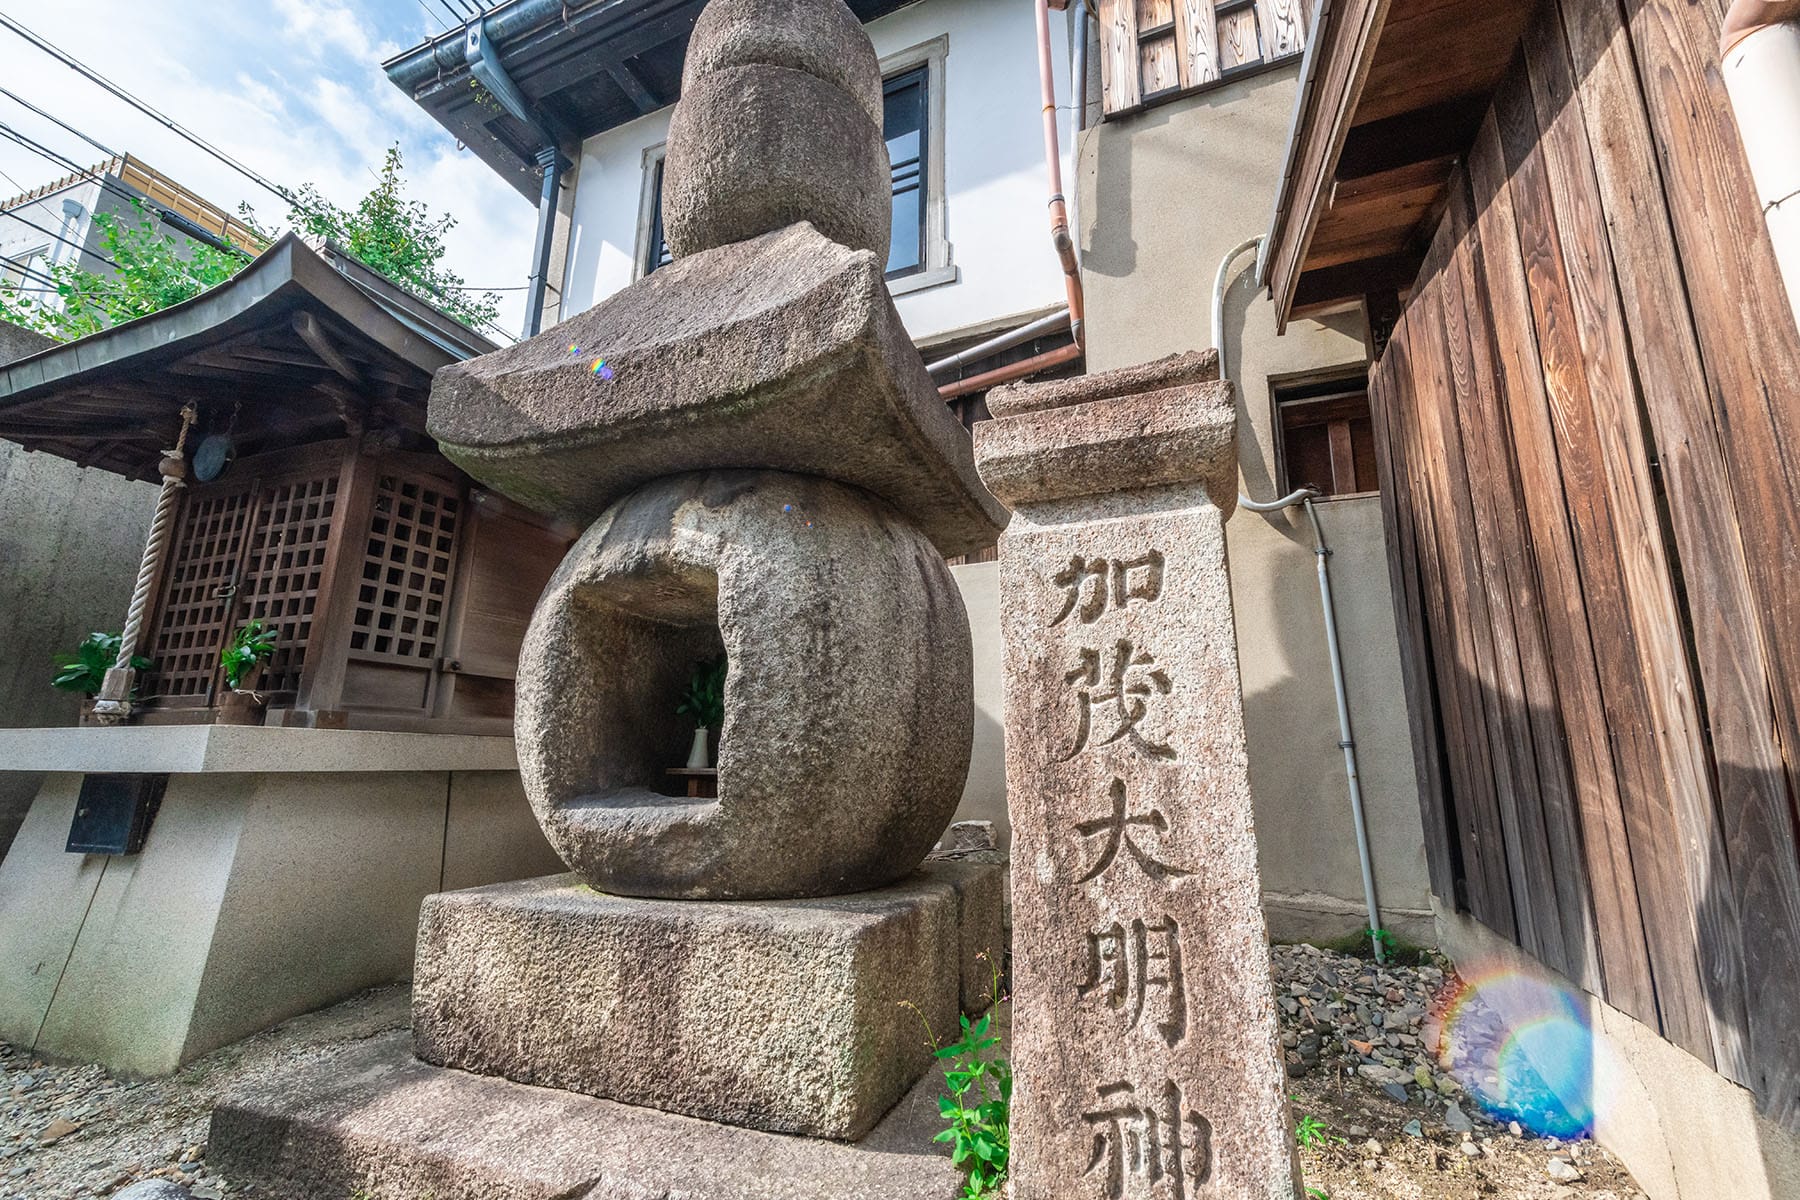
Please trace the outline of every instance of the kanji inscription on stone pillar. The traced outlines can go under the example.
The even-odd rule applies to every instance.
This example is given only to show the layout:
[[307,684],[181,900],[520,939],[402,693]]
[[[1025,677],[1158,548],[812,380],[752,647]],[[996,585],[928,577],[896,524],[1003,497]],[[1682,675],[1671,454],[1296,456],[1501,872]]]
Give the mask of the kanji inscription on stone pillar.
[[1000,545],[1000,596],[1005,643],[1007,780],[1014,835],[1015,995],[1012,1178],[1017,1200],[1294,1200],[1299,1180],[1285,1104],[1247,773],[1241,698],[1223,526],[1236,497],[1235,414],[1231,385],[1217,381],[1215,355],[1193,354],[1106,374],[1002,389],[989,396],[996,419],[976,426],[976,462],[989,489],[1015,512]]

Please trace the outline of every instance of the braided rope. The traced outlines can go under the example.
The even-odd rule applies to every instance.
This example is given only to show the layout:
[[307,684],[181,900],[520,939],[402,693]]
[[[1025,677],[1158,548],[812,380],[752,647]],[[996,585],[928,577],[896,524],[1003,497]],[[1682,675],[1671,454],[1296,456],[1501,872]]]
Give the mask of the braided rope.
[[121,636],[119,653],[94,706],[94,713],[108,724],[120,720],[130,713],[131,663],[135,656],[154,580],[160,568],[172,524],[178,490],[185,487],[185,447],[189,432],[197,414],[191,403],[182,409],[180,427],[174,448],[166,453],[159,467],[163,476],[157,503]]
[[185,481],[176,476],[165,476],[122,632],[119,654],[114,665],[118,668],[128,668],[135,655],[153,582],[159,568],[173,518],[178,490],[185,487]]

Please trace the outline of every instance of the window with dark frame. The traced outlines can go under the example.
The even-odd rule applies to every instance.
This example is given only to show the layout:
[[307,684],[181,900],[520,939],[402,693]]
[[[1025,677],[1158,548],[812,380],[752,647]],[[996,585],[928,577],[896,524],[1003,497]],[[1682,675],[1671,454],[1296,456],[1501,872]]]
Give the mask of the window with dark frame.
[[[893,216],[886,275],[891,279],[915,274],[927,268],[927,199],[925,185],[928,169],[929,132],[927,127],[929,66],[920,65],[884,81],[884,135],[890,159]],[[650,192],[650,225],[642,271],[646,276],[672,260],[664,238],[661,203],[664,163],[660,157],[654,164]]]
[[1282,494],[1310,485],[1324,496],[1342,496],[1379,491],[1373,433],[1365,377],[1359,375],[1275,386],[1274,403],[1281,455]]
[[664,172],[664,157],[658,156],[654,164],[650,198],[650,216],[651,224],[647,241],[646,262],[642,264],[642,273],[646,276],[673,260],[665,241],[661,202]]
[[927,124],[928,66],[920,65],[884,81],[884,135],[890,159],[892,198],[892,223],[886,273],[890,279],[916,273],[926,268],[926,159],[929,142]]

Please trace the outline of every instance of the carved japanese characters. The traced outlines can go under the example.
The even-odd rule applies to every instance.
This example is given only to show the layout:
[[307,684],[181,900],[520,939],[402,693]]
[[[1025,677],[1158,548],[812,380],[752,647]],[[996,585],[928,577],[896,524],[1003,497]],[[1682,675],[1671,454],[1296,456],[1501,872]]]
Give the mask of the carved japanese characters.
[[[995,393],[994,411],[1015,413],[977,427],[977,459],[985,477],[1016,514],[1001,544],[1001,603],[1006,659],[1007,774],[1014,832],[1015,998],[1013,1188],[1019,1200],[1292,1200],[1296,1179],[1285,1117],[1244,754],[1242,718],[1219,494],[1233,463],[1231,389],[1213,381],[1212,359],[1194,355],[1183,363]],[[1147,378],[1162,389],[1133,395],[1132,383]],[[1068,387],[1073,402],[1058,406],[1056,388]]]

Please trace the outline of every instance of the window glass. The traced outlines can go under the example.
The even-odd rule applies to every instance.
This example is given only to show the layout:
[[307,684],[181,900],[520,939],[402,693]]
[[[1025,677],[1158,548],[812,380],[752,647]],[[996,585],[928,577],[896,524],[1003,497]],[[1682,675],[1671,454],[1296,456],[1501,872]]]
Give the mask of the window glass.
[[[890,162],[893,216],[886,270],[888,277],[901,276],[923,270],[926,258],[926,199],[925,194],[927,131],[926,127],[928,66],[919,66],[887,80],[884,86],[884,134]],[[661,206],[663,163],[659,158],[652,168],[650,230],[643,273],[647,275],[672,260],[664,239]]]
[[647,275],[670,262],[672,257],[665,241],[661,205],[664,168],[664,158],[658,157],[653,167],[653,180],[650,199],[651,209],[651,227],[648,242],[647,261],[643,266],[643,273]]
[[922,66],[885,81],[884,132],[890,161],[893,217],[886,271],[890,277],[918,271],[925,265],[925,204],[927,68]]

